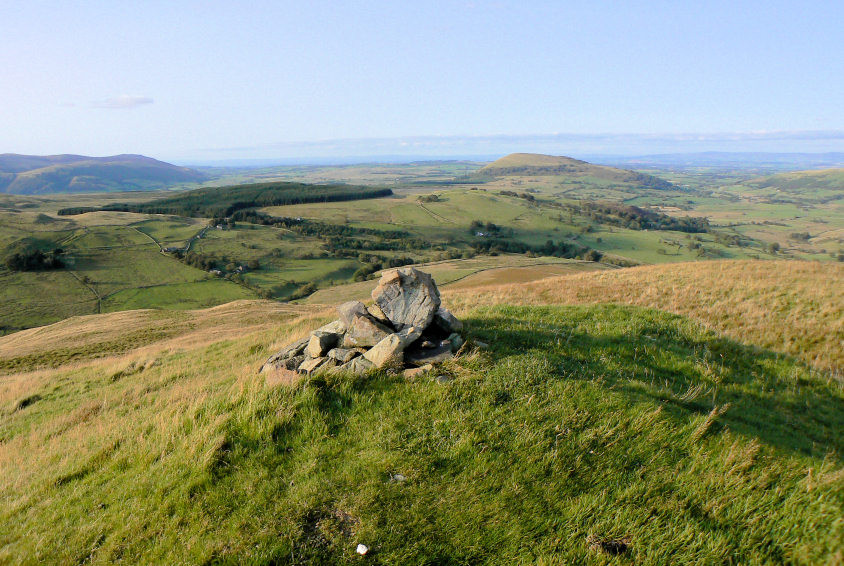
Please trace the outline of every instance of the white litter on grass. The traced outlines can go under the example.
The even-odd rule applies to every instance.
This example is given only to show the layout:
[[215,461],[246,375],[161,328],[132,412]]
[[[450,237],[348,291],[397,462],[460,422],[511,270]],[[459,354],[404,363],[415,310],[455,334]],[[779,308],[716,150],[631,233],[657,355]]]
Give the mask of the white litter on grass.
[[356,552],[360,555],[365,555],[368,553],[369,549],[366,545],[362,544],[358,544],[356,550]]

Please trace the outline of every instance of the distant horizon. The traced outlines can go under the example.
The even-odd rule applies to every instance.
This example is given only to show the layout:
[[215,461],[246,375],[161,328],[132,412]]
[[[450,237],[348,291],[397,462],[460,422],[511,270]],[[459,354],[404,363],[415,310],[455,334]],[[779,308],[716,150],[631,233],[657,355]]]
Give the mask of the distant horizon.
[[567,156],[587,160],[591,158],[623,158],[722,153],[727,154],[772,154],[819,155],[844,152],[844,130],[792,131],[652,134],[648,133],[602,133],[588,134],[560,133],[433,136],[411,136],[388,138],[356,138],[282,142],[235,147],[210,147],[173,152],[160,151],[148,152],[131,148],[108,154],[92,154],[72,148],[52,153],[29,153],[11,148],[0,152],[25,155],[82,155],[98,157],[125,154],[142,155],[181,165],[222,166],[265,164],[342,164],[378,162],[403,162],[425,160],[490,160],[512,153],[536,153]]
[[385,138],[336,139],[258,144],[252,146],[208,148],[170,157],[172,161],[182,163],[260,162],[282,160],[290,162],[367,159],[410,160],[475,159],[506,155],[512,153],[537,153],[569,156],[582,159],[587,156],[626,157],[717,152],[730,153],[769,153],[818,154],[844,152],[844,131],[793,131],[655,134],[643,133],[607,133],[585,134],[561,133],[510,135],[416,136]]

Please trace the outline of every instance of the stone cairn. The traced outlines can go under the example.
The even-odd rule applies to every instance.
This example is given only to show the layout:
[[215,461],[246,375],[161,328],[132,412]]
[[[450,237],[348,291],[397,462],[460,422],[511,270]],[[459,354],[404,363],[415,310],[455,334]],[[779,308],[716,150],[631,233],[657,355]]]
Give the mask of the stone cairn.
[[465,342],[460,333],[463,325],[452,313],[441,307],[439,292],[431,276],[412,267],[386,271],[371,294],[374,302],[369,308],[359,301],[351,301],[338,306],[340,318],[312,332],[305,338],[289,345],[268,359],[261,369],[261,373],[282,372],[309,374],[320,372],[346,372],[360,374],[370,369],[387,367],[404,368],[406,376],[430,370],[436,363],[453,358]]

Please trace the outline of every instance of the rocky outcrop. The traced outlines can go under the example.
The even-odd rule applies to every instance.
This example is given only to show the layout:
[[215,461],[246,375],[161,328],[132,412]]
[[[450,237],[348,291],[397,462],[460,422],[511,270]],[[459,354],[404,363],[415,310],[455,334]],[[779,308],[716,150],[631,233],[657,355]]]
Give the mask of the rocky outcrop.
[[296,370],[301,374],[320,372],[339,372],[364,373],[370,369],[388,367],[405,368],[408,375],[425,371],[437,363],[453,358],[465,341],[461,334],[464,325],[452,313],[441,307],[439,292],[431,276],[412,267],[385,272],[372,294],[374,303],[368,307],[356,300],[338,306],[339,319],[314,331],[308,336],[289,345],[268,359],[260,371],[265,373]]

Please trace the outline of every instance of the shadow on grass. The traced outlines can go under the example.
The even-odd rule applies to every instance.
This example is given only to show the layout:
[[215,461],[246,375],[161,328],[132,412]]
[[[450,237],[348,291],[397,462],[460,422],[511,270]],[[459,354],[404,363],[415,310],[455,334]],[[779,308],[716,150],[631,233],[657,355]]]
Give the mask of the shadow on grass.
[[656,403],[676,418],[685,420],[692,416],[709,414],[715,407],[730,407],[716,420],[734,431],[755,438],[777,448],[822,458],[831,452],[840,462],[844,453],[844,440],[839,433],[844,427],[844,401],[841,384],[828,374],[813,369],[790,357],[757,347],[744,345],[707,330],[686,318],[656,310],[630,306],[601,305],[588,307],[496,307],[479,311],[466,321],[475,336],[491,345],[491,353],[495,361],[511,356],[528,356],[549,359],[560,378],[590,381],[623,393],[633,402]]

